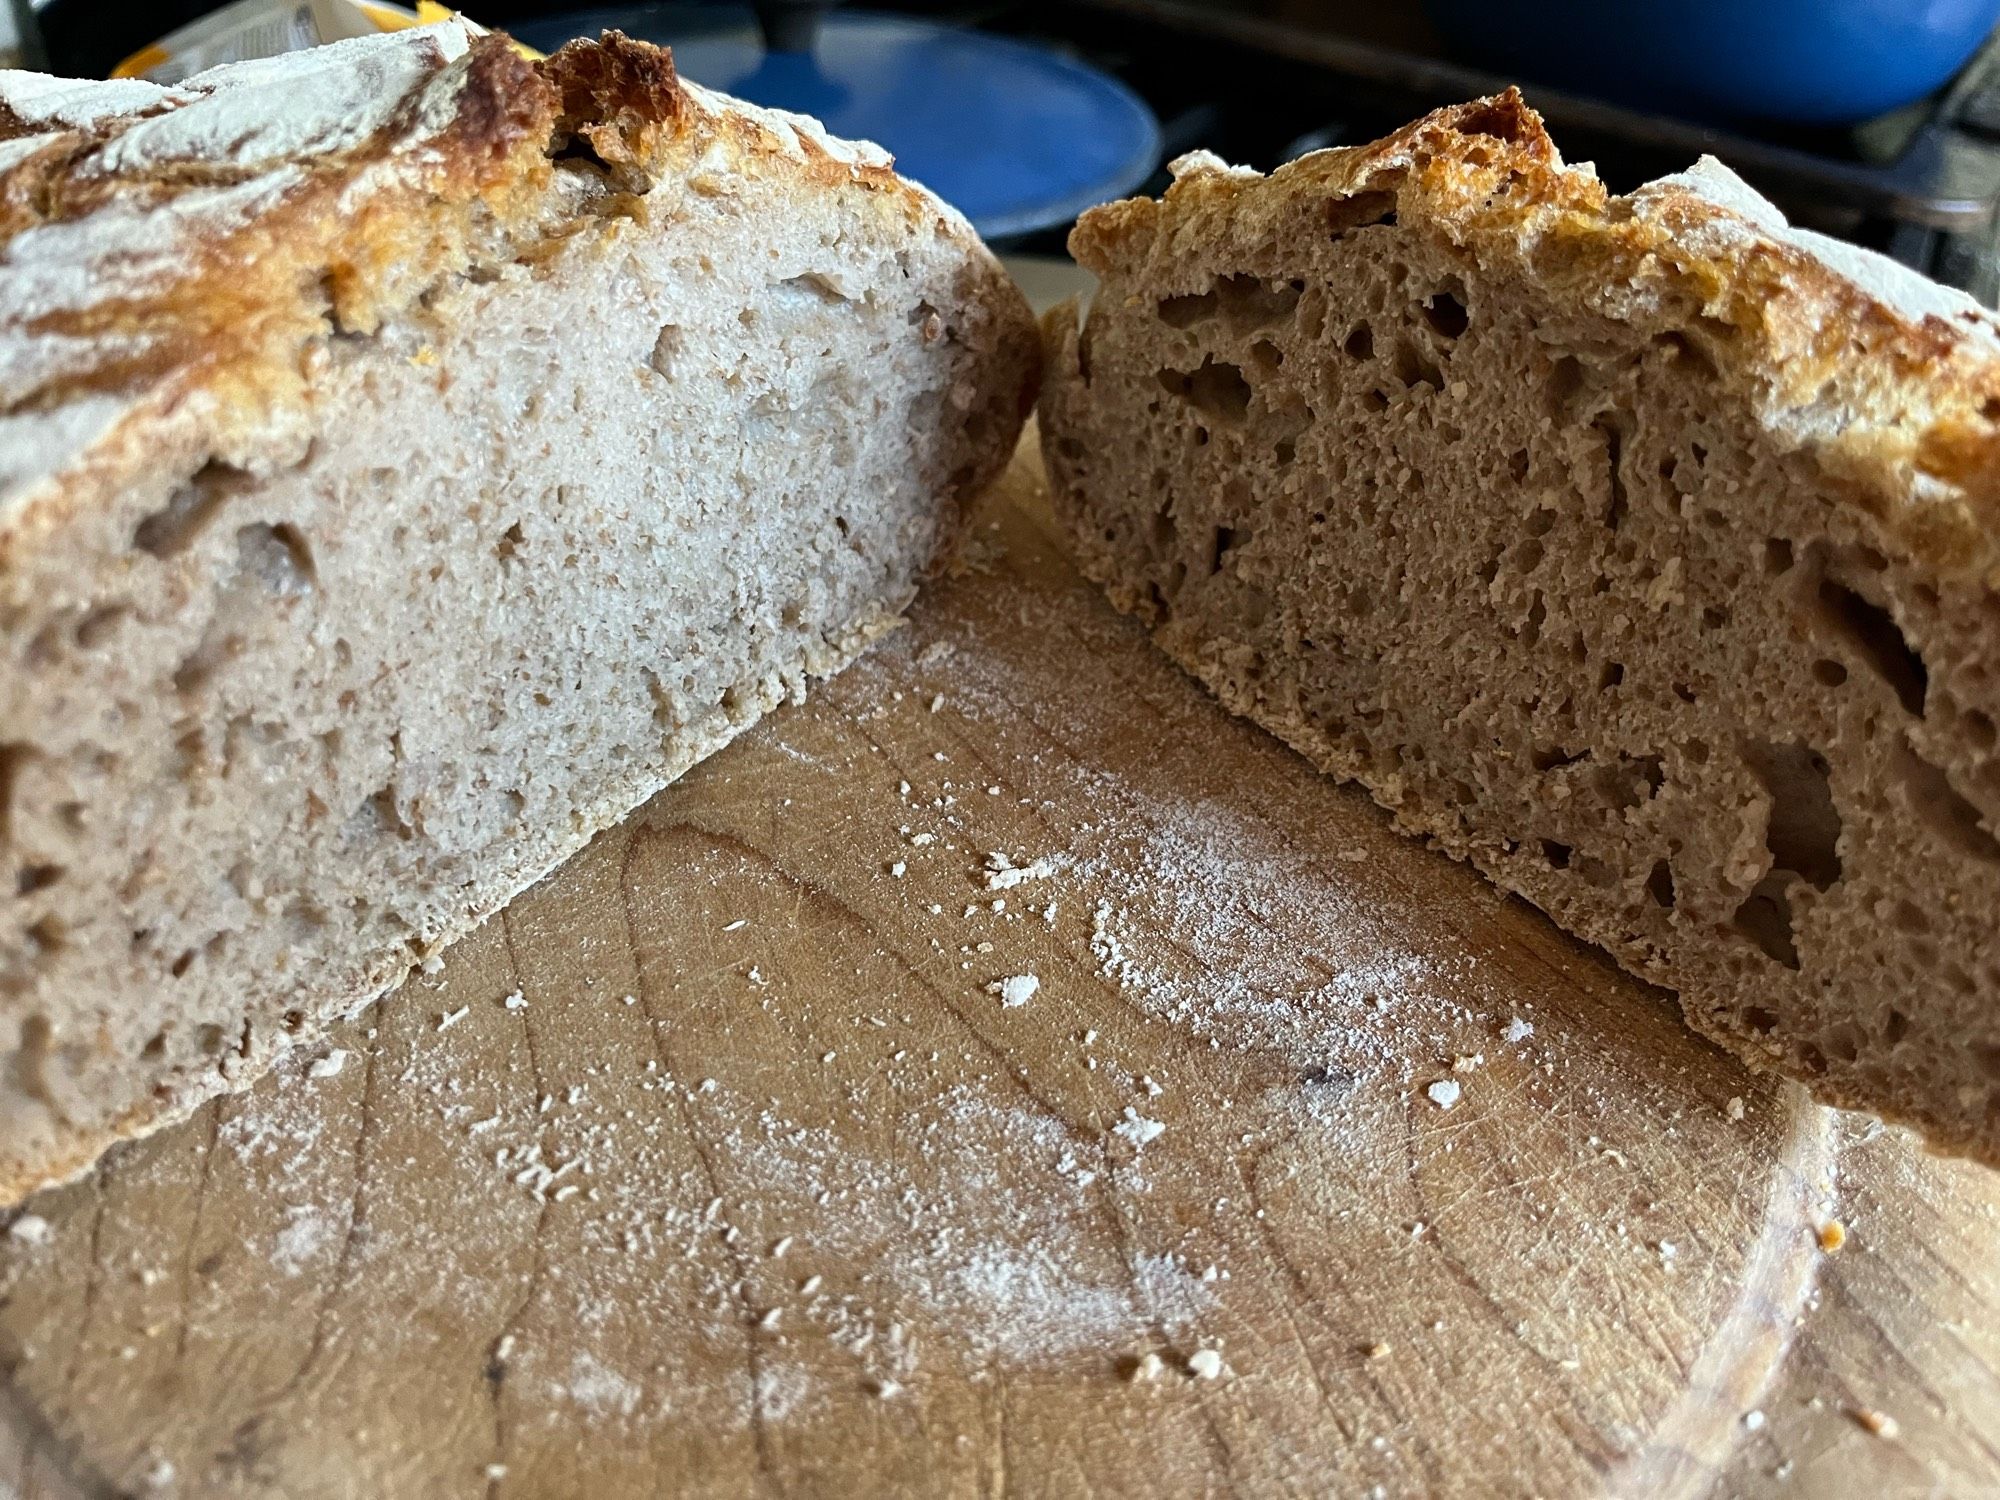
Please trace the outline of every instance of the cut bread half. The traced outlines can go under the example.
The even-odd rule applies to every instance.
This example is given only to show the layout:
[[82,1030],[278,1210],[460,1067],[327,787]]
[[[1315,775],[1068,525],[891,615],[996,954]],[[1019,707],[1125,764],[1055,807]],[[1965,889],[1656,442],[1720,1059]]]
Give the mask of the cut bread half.
[[612,34],[537,64],[452,24],[223,68],[171,88],[0,75],[0,987],[0,1204],[84,1167],[107,1145],[247,1081],[331,1016],[379,994],[693,763],[890,627],[955,536],[962,504],[1006,461],[1032,393],[1040,352],[1025,302],[962,219],[865,148],[677,82],[666,53]]
[[1536,116],[1513,93],[1435,114],[1378,144],[1305,156],[1268,176],[1185,158],[1164,200],[1115,203],[1084,216],[1071,249],[1102,281],[1086,321],[1055,316],[1041,417],[1052,491],[1085,568],[1228,706],[1269,728],[1330,773],[1363,782],[1397,818],[1678,996],[1692,1024],[1751,1062],[1802,1078],[1824,1099],[1919,1125],[1938,1146],[2000,1161],[2000,329],[1991,313],[1879,258],[1798,230],[1713,162],[1620,199],[1559,158]]

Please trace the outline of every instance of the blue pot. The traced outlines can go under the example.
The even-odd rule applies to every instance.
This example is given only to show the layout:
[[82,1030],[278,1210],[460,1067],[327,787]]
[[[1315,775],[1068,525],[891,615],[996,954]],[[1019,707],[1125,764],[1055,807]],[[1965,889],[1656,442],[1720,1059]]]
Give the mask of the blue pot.
[[1439,31],[1466,60],[1522,79],[1699,118],[1749,117],[1828,125],[1865,119],[1917,100],[1949,80],[2000,22],[1999,0],[1612,0],[1426,0]]

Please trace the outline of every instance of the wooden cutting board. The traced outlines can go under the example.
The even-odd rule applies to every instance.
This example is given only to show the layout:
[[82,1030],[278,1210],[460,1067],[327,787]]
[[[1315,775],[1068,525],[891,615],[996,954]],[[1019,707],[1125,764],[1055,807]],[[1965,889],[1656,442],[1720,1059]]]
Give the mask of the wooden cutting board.
[[[49,1234],[9,1236],[0,1265],[0,1345],[11,1411],[0,1481],[29,1496],[125,1491],[267,1496],[1443,1494],[1970,1493],[2000,1485],[2000,1189],[1993,1174],[1933,1161],[1747,1073],[1681,1029],[1672,1006],[1459,867],[1394,834],[1371,804],[1218,710],[1067,567],[1028,462],[988,500],[967,573],[929,591],[907,631],[662,794],[415,981],[264,1081],[33,1204]],[[1852,1237],[1829,1257],[1817,1235],[1839,1217]]]

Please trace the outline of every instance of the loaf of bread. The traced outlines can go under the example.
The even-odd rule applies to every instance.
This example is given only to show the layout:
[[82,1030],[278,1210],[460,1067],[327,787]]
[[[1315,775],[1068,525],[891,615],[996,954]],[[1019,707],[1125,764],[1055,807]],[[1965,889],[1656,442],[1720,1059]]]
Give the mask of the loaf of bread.
[[0,1203],[84,1167],[107,1145],[245,1082],[329,1017],[382,992],[693,763],[890,627],[954,535],[962,504],[1005,462],[1032,396],[1041,350],[1025,302],[963,220],[868,148],[677,82],[668,54],[613,34],[530,64],[505,41],[450,24],[222,68],[172,88],[0,74],[0,1003]]
[[1882,259],[1798,230],[1713,162],[1619,198],[1556,154],[1537,117],[1514,94],[1442,111],[1373,146],[1308,155],[1265,177],[1195,155],[1162,201],[1124,201],[1085,215],[1071,249],[1102,283],[1086,321],[1054,320],[1041,416],[1051,487],[1085,568],[1228,706],[1270,729],[1328,772],[1364,783],[1398,819],[1678,996],[1692,1025],[1748,1060],[1802,1078],[1824,1099],[1919,1125],[1939,1147],[2000,1160],[2000,326],[1989,312]]

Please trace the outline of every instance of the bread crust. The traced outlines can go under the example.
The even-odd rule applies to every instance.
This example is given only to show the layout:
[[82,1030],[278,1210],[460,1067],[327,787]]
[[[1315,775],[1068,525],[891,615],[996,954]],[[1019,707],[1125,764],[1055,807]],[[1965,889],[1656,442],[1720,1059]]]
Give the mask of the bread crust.
[[[898,176],[886,152],[828,137],[813,121],[744,105],[678,80],[668,51],[611,30],[531,64],[500,34],[474,36],[454,58],[456,26],[429,28],[432,64],[372,131],[331,151],[317,145],[252,158],[115,151],[136,127],[228,97],[229,68],[136,99],[119,84],[74,86],[84,101],[108,90],[111,108],[55,115],[19,82],[50,83],[36,75],[0,75],[0,424],[43,424],[98,397],[115,404],[111,418],[40,463],[0,469],[0,565],[71,518],[79,470],[119,447],[118,429],[197,397],[244,418],[223,423],[217,439],[266,430],[277,412],[303,404],[312,348],[333,334],[366,333],[455,278],[549,254],[603,215],[644,216],[643,191],[649,180],[704,170],[789,179],[799,192],[861,189],[886,213],[913,224],[928,219],[980,265],[983,295],[1001,303],[1020,297],[964,219],[925,189]],[[82,294],[49,299],[18,251],[53,230],[66,232]],[[606,189],[582,198],[554,192],[554,159],[582,152],[608,168]],[[169,255],[134,264],[145,247],[125,219],[184,225]],[[1020,357],[1021,414],[1032,406],[1039,369]],[[990,459],[995,474],[1009,456],[1003,446]],[[378,40],[412,46],[408,32]]]
[[1836,243],[1795,231],[1776,232],[1710,192],[1690,173],[1615,199],[1589,169],[1566,166],[1538,115],[1515,88],[1500,95],[1439,110],[1371,145],[1312,153],[1265,175],[1228,167],[1212,156],[1187,157],[1163,200],[1128,199],[1086,212],[1069,239],[1076,260],[1099,275],[1143,276],[1196,289],[1206,283],[1217,247],[1253,244],[1295,219],[1304,204],[1336,203],[1380,190],[1413,195],[1427,217],[1484,260],[1531,265],[1552,291],[1663,329],[1695,316],[1711,336],[1704,349],[1772,431],[1812,452],[1828,473],[1850,480],[1837,501],[1866,509],[1934,566],[2000,587],[2000,317],[1913,274],[1869,284],[1829,261]]
[[[0,586],[0,631],[30,614],[21,581],[73,538],[101,528],[134,475],[216,461],[254,473],[300,461],[324,416],[325,370],[362,340],[482,283],[586,262],[613,267],[636,235],[672,236],[680,222],[662,201],[757,182],[761,191],[801,205],[838,193],[849,221],[951,267],[954,329],[988,360],[946,396],[960,467],[917,480],[936,512],[939,561],[973,497],[1006,463],[1039,381],[1039,352],[1025,300],[961,216],[895,170],[883,151],[830,138],[813,122],[739,104],[678,80],[668,52],[612,32],[531,64],[506,39],[448,25],[201,75],[171,90],[124,83],[66,85],[30,74],[0,74]],[[516,839],[474,908],[453,912],[428,951],[450,943],[804,683],[743,684],[728,711],[676,727],[665,766],[580,791],[571,817]],[[108,1146],[182,1118],[209,1096],[251,1084],[294,1037],[264,1026],[202,1072],[174,1079],[106,1123],[62,1120],[30,1150],[0,1139],[0,1206],[86,1170]],[[809,643],[798,670],[828,676],[899,622],[907,588]],[[355,979],[310,995],[309,1023],[371,1001],[403,982],[413,958],[407,950],[357,958]],[[0,836],[6,835],[6,755],[0,753]]]
[[[1200,154],[1180,160],[1163,200],[1130,200],[1086,213],[1070,244],[1102,284],[1087,322],[1063,308],[1045,318],[1044,450],[1053,496],[1083,570],[1230,709],[1262,724],[1330,774],[1363,782],[1407,830],[1474,864],[1646,979],[1675,986],[1691,1024],[1752,1064],[1794,1073],[1822,1099],[1919,1126],[1933,1146],[2000,1162],[1989,908],[1999,853],[1991,682],[2000,610],[2000,318],[1898,267],[1791,227],[1724,169],[1709,164],[1617,199],[1587,169],[1565,167],[1534,112],[1512,92],[1435,113],[1373,145],[1313,154],[1263,176]],[[1684,512],[1648,499],[1671,480],[1677,417],[1568,406],[1551,373],[1670,368],[1755,456],[1711,485],[1689,479]],[[1605,571],[1628,508],[1662,539],[1650,572]],[[1770,881],[1807,913],[1799,942],[1756,926]],[[1582,438],[1601,493],[1546,458],[1562,438]],[[1496,335],[1479,302],[1500,287],[1534,289]],[[1424,319],[1456,275],[1456,329]],[[1841,555],[1894,581],[1877,587],[1827,569]],[[1682,573],[1726,545],[1739,554],[1697,580]],[[1845,646],[1823,620],[1856,609]],[[1454,659],[1432,676],[1412,643]],[[1784,667],[1769,680],[1736,669],[1745,660]],[[1470,359],[1505,338],[1511,361]],[[1478,384],[1503,366],[1522,387]]]

